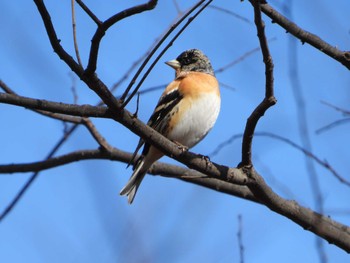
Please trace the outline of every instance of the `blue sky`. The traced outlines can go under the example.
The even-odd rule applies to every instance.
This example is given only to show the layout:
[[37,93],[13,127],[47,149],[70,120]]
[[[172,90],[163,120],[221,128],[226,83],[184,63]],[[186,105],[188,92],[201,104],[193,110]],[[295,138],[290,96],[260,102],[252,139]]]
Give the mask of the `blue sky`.
[[[260,205],[177,180],[151,176],[146,177],[132,206],[118,193],[132,172],[122,163],[101,160],[79,162],[42,172],[39,177],[16,207],[0,225],[0,262],[239,262],[238,238],[238,215],[242,216],[242,228],[245,262],[318,262],[314,235],[285,218]],[[0,30],[2,34],[0,45],[0,78],[19,94],[25,96],[69,103],[73,103],[72,82],[76,83],[79,104],[94,104],[99,101],[97,96],[76,78],[52,50],[38,12],[33,2],[1,1]],[[340,113],[320,102],[325,101],[349,110],[349,92],[350,76],[348,70],[309,45],[297,42],[298,69],[306,110],[313,151],[320,159],[326,160],[343,176],[349,180],[349,136],[347,123],[316,136],[315,130],[343,117]],[[249,23],[212,8],[206,9],[187,29],[161,59],[140,89],[166,84],[172,80],[175,72],[163,63],[189,48],[197,48],[204,51],[217,69],[235,60],[259,45],[253,20],[253,11],[248,1],[220,1],[212,3],[248,19]],[[173,1],[161,1],[155,10],[124,20],[109,30],[102,42],[98,62],[97,74],[108,86],[112,86],[122,75],[155,41],[178,16]],[[256,52],[233,67],[217,75],[218,80],[232,88],[221,87],[222,105],[220,116],[212,132],[192,150],[208,156],[222,142],[244,130],[246,119],[264,95],[264,66],[260,52]],[[62,123],[21,108],[0,104],[1,138],[0,164],[38,161],[43,159],[62,136],[64,127]],[[311,209],[315,206],[303,154],[285,143],[264,137],[255,137],[253,148],[253,157],[255,166],[272,188],[285,198],[292,199]],[[266,25],[266,35],[270,40],[270,47],[275,66],[275,95],[279,103],[268,111],[258,124],[257,131],[273,132],[301,144],[295,105],[289,73],[289,35],[263,15]],[[350,50],[349,0],[319,1],[317,5],[309,1],[294,0],[292,8],[294,22],[342,50]],[[336,180],[330,172],[316,164],[326,214],[343,223],[350,225],[350,189]],[[46,1],[62,45],[73,55],[70,2]],[[111,145],[126,151],[133,151],[139,138],[114,121],[93,119],[94,123]],[[90,41],[95,29],[94,25],[76,5],[78,43],[83,64],[87,63]],[[4,208],[31,174],[0,175],[0,208]],[[58,155],[81,149],[94,149],[98,146],[84,128],[79,128],[59,151]],[[143,1],[104,2],[86,1],[87,5],[103,20],[118,11]],[[213,161],[234,167],[240,162],[241,140],[236,140],[212,157]],[[139,118],[147,122],[162,90],[141,95]],[[349,256],[337,247],[324,243],[329,262],[345,262]],[[178,1],[181,10],[185,10],[195,2]],[[128,82],[124,82],[115,95],[120,95]],[[136,104],[134,100],[127,108],[133,112]],[[272,1],[277,10],[281,10],[279,1]],[[177,163],[169,158],[162,158],[164,162]]]

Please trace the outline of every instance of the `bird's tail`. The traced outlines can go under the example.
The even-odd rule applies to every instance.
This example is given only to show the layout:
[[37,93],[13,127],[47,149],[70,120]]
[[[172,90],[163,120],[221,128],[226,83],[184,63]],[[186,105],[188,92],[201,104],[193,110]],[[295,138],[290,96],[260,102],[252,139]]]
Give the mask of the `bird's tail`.
[[120,195],[127,195],[128,199],[128,203],[130,204],[132,203],[134,199],[139,186],[141,183],[149,167],[145,167],[145,160],[146,159],[142,158],[141,159],[137,164],[135,169],[127,184],[125,186],[120,192]]

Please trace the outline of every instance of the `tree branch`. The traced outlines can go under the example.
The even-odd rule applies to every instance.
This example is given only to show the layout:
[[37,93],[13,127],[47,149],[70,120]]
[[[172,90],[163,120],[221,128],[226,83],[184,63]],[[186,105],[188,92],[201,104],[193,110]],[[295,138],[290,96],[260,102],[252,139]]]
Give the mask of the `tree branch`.
[[55,102],[44,100],[25,97],[14,94],[0,93],[0,102],[3,103],[14,105],[27,108],[34,110],[41,110],[50,112],[82,117],[93,117],[108,118],[112,118],[111,112],[105,107],[100,106],[82,105],[70,104]]
[[[17,164],[0,165],[0,173],[5,174],[33,172],[39,172],[47,169],[51,169],[57,167],[84,160],[99,159],[118,161],[126,163],[129,163],[132,157],[132,153],[125,152],[115,148],[111,147],[107,150],[103,149],[91,150],[82,150],[56,157],[52,157],[46,160],[37,162]],[[157,162],[150,168],[149,173],[153,175],[159,175],[179,179],[221,192],[255,202],[259,203],[259,201],[255,198],[247,187],[233,184],[216,178],[210,178],[205,175],[194,170],[191,170],[183,167]]]
[[[322,237],[349,252],[350,250],[350,228],[300,205],[296,202],[283,199],[274,193],[266,184],[262,178],[253,168],[245,171],[252,180],[248,182],[250,187],[254,189],[254,196],[246,186],[239,186],[226,182],[221,179],[209,178],[195,171],[173,165],[158,162],[153,165],[149,171],[153,174],[176,178],[203,186],[218,191],[259,203],[262,203],[274,211],[289,218],[306,229]],[[0,173],[25,172],[43,170],[82,160],[95,159],[108,159],[128,163],[133,154],[114,149],[109,152],[101,149],[79,151],[58,157],[52,158],[45,161],[27,164],[5,165],[0,165]]]
[[70,67],[72,71],[76,73],[78,77],[84,81],[90,89],[94,91],[108,107],[116,113],[118,113],[120,108],[120,104],[117,100],[102,81],[94,74],[85,74],[84,70],[63,48],[60,44],[60,40],[58,38],[51,20],[50,14],[49,14],[43,1],[44,0],[34,0],[35,3],[41,16],[51,44],[54,50],[61,59]]
[[254,183],[248,185],[249,189],[251,189],[255,196],[257,198],[273,211],[290,219],[301,226],[306,230],[310,231],[323,238],[330,243],[335,245],[350,253],[350,228],[347,226],[339,223],[326,216],[324,216],[300,205],[296,201],[290,200],[285,200],[272,191],[272,189],[266,184],[261,175],[259,175],[253,168],[246,171]]
[[286,29],[287,33],[291,33],[293,35],[297,38],[301,40],[302,43],[307,43],[329,56],[342,64],[347,68],[350,69],[350,51],[341,51],[335,47],[332,46],[316,35],[304,30],[300,27],[275,10],[275,9],[265,2],[260,4],[261,11],[266,15],[271,18],[273,23],[277,23],[278,24],[285,29]]
[[96,70],[97,60],[99,48],[100,43],[107,30],[116,23],[121,20],[139,13],[146,11],[152,10],[157,4],[158,0],[151,0],[147,2],[147,3],[132,7],[128,9],[122,11],[114,15],[99,25],[92,39],[91,44],[89,59],[88,65],[86,69],[86,74],[89,75],[93,74]]
[[101,22],[94,13],[84,4],[82,0],[76,0],[76,1],[79,5],[91,19],[95,22],[97,26],[100,26],[102,24],[102,20]]
[[[289,218],[298,224],[331,242],[343,249],[350,252],[350,232],[349,228],[299,205],[296,202],[285,200],[274,193],[266,184],[260,175],[255,172],[251,165],[251,143],[256,123],[268,108],[275,103],[273,95],[273,81],[272,74],[273,66],[269,56],[265,37],[259,38],[263,53],[266,70],[266,92],[264,101],[255,109],[247,123],[246,136],[245,151],[242,150],[242,169],[237,169],[219,165],[204,159],[199,156],[189,152],[184,152],[173,143],[152,129],[133,117],[128,111],[121,109],[119,102],[114,97],[107,88],[105,84],[94,74],[90,74],[82,69],[63,49],[60,45],[53,27],[50,17],[42,0],[34,0],[42,17],[52,45],[55,51],[88,86],[99,95],[99,96],[110,109],[112,118],[119,122],[131,131],[140,136],[149,143],[160,149],[167,155],[185,164],[189,167],[194,169],[218,180],[232,182],[236,184],[247,185],[256,198],[258,200],[274,211]],[[260,18],[259,3],[253,2],[257,24],[258,32],[263,32],[263,25]]]
[[252,161],[251,157],[253,136],[257,124],[260,118],[265,114],[266,110],[273,106],[277,102],[274,96],[273,80],[274,82],[273,71],[274,65],[269,51],[268,44],[267,40],[265,36],[265,27],[264,23],[261,18],[261,14],[259,0],[249,0],[254,8],[254,21],[256,25],[258,38],[260,43],[263,59],[265,66],[266,83],[265,84],[265,97],[261,103],[259,104],[248,118],[244,132],[242,146],[242,160],[239,166],[252,166]]
[[[188,20],[185,24],[176,34],[169,42],[156,58],[147,70],[142,78],[136,87],[128,98],[123,103],[122,107],[124,108],[130,101],[135,95],[151,71],[159,60],[164,54],[173,44],[175,41],[182,33],[195,18],[214,0],[210,0],[205,4],[191,17]],[[189,11],[185,13],[181,19],[173,25],[157,44],[153,49],[138,71],[135,75],[133,79],[130,83],[122,97],[123,100],[136,80],[141,71],[151,57],[165,40],[166,40],[173,30],[175,30],[183,20],[187,17],[201,5],[206,0],[202,0],[192,7]]]

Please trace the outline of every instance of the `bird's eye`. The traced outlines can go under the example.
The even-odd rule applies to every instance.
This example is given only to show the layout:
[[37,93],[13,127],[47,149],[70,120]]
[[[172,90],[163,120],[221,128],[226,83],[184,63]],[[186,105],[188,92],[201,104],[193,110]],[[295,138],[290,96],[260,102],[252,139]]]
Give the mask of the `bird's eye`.
[[194,61],[194,57],[192,53],[188,53],[190,54],[185,54],[187,55],[183,58],[183,62],[181,62],[185,65],[188,65],[194,62],[193,59]]

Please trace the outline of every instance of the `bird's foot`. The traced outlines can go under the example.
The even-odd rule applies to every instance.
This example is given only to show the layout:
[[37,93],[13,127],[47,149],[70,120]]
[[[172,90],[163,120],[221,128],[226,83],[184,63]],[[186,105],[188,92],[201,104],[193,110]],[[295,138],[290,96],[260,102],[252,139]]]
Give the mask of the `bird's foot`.
[[173,142],[177,145],[178,149],[180,149],[182,152],[183,153],[187,151],[188,151],[189,148],[188,147],[183,145],[180,143],[176,141]]
[[209,156],[205,156],[205,155],[198,154],[198,158],[199,157],[206,162],[206,166],[207,168],[211,167],[212,164]]

